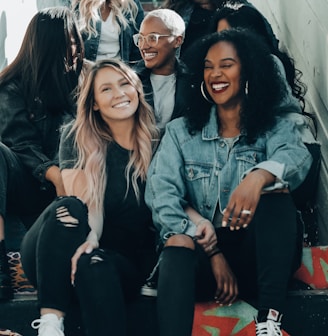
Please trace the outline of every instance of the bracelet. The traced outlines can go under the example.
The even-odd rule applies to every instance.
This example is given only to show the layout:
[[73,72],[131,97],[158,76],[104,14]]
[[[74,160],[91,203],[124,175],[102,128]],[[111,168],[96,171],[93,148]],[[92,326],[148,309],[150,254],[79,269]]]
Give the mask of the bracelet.
[[215,255],[222,253],[221,249],[217,246],[207,254],[208,258],[211,258]]

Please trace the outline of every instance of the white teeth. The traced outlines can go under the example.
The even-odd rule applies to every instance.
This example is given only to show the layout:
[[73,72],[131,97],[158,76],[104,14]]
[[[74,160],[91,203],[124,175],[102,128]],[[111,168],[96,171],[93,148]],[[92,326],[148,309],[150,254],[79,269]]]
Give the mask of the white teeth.
[[128,100],[127,102],[123,102],[115,105],[112,107],[116,108],[119,108],[124,107],[129,105],[129,104]]
[[144,53],[144,57],[145,59],[149,59],[153,58],[158,54],[154,53]]
[[212,88],[215,90],[221,90],[230,85],[227,83],[220,83],[218,84],[212,84]]

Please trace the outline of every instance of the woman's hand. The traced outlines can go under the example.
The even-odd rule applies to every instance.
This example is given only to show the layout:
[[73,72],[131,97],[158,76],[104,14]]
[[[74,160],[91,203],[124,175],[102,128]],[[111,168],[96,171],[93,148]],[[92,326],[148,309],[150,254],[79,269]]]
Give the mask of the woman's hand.
[[226,260],[223,254],[219,253],[211,257],[211,261],[212,269],[214,276],[216,280],[217,286],[216,292],[214,298],[216,302],[222,305],[231,305],[236,299],[238,295],[238,288],[237,281]]
[[210,253],[212,249],[213,250],[217,243],[217,238],[215,230],[212,224],[209,220],[205,219],[202,219],[198,222],[194,239],[196,240],[198,244],[202,246],[202,247],[206,253]]
[[98,247],[98,243],[97,243],[93,241],[86,241],[77,249],[75,253],[71,259],[71,281],[72,285],[74,285],[76,269],[77,269],[77,263],[80,257],[83,253],[90,254],[94,249]]
[[256,210],[263,188],[264,187],[274,182],[275,178],[272,174],[265,170],[261,169],[257,169],[248,174],[241,182],[233,192],[227,205],[224,210],[224,214],[222,222],[222,226],[225,227],[229,225],[231,230],[238,230],[243,227],[244,228],[248,226],[252,219]]

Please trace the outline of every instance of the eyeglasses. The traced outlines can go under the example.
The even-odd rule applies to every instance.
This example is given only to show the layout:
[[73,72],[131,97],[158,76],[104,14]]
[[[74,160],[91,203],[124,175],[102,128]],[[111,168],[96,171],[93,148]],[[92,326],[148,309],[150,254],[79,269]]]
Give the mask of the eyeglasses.
[[153,47],[157,45],[160,37],[169,37],[173,35],[165,35],[153,33],[152,33],[145,36],[138,34],[133,35],[133,40],[136,46],[138,47],[146,41],[149,46]]

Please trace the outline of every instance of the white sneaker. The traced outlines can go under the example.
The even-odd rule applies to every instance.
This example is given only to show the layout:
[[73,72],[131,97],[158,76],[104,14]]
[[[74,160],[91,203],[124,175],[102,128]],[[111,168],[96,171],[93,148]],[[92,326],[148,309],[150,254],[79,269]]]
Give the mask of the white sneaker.
[[269,309],[268,315],[267,316],[267,320],[263,322],[257,322],[257,319],[255,319],[256,325],[256,336],[283,336],[281,330],[281,324],[282,314],[279,314],[279,312],[273,309]]
[[38,336],[64,336],[64,318],[59,318],[54,314],[50,313],[48,314],[42,315],[40,319],[37,319],[32,322],[31,325],[33,329],[38,329]]
[[141,295],[146,296],[158,297],[157,296],[157,291],[156,284],[151,282],[146,282],[141,288]]

